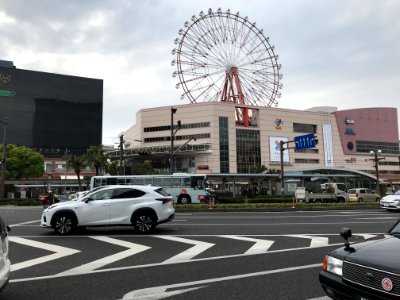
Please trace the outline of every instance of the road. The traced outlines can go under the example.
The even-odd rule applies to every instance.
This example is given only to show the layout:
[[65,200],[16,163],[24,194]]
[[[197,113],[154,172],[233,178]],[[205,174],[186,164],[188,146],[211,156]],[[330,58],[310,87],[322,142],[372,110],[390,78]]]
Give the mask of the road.
[[40,228],[39,221],[42,208],[0,207],[0,214],[11,227],[10,238],[10,258],[13,264],[10,283],[0,295],[0,299],[16,300],[23,299],[165,299],[271,299],[327,299],[319,285],[318,276],[324,254],[331,249],[337,248],[344,243],[337,233],[341,227],[351,227],[353,232],[352,243],[383,234],[399,218],[398,214],[375,209],[365,210],[261,212],[222,212],[210,211],[191,213],[177,213],[175,221],[160,225],[152,235],[138,235],[129,227],[96,228],[84,230],[74,235],[63,237],[55,235],[52,230]]

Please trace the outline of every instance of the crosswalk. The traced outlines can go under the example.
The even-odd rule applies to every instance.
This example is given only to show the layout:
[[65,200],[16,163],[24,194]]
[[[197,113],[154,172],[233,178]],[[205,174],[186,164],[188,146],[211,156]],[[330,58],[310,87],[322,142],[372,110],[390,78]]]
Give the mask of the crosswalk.
[[[17,253],[12,258],[12,281],[23,281],[51,276],[59,277],[79,275],[110,270],[114,268],[136,268],[208,260],[213,260],[225,258],[264,254],[287,251],[292,251],[331,246],[343,244],[343,240],[336,234],[332,235],[296,234],[283,235],[192,235],[188,236],[184,235],[116,236],[111,237],[98,235],[88,236],[71,236],[66,238],[50,237],[23,237],[13,236],[9,237],[11,253]],[[355,242],[376,236],[369,234],[359,234],[352,237]],[[25,255],[18,256],[18,247],[23,247]],[[53,263],[57,264],[57,268],[43,267]],[[103,256],[95,249],[106,249]],[[31,259],[26,253],[36,253]],[[93,249],[93,255],[88,253],[89,249]],[[32,269],[36,272],[21,272]],[[27,274],[36,274],[28,278]]]

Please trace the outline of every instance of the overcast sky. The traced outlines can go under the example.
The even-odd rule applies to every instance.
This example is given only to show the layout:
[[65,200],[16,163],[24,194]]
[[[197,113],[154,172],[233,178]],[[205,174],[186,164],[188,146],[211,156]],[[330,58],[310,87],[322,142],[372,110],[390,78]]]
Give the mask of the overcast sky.
[[137,110],[145,108],[189,103],[180,99],[182,91],[175,88],[176,81],[171,75],[175,69],[171,66],[173,43],[184,23],[202,10],[222,8],[245,15],[269,36],[282,65],[283,87],[278,107],[304,110],[316,106],[336,106],[339,110],[366,107],[399,107],[400,92],[400,0],[312,0],[242,1],[172,0],[132,1],[70,0],[66,1],[46,0],[0,0],[0,59],[13,61],[17,68],[104,79],[103,108],[103,143],[110,144],[118,141],[117,136],[134,124]]

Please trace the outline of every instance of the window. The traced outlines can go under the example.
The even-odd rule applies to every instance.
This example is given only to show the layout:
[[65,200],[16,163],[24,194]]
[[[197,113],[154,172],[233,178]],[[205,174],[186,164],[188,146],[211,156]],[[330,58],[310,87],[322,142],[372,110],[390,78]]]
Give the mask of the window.
[[318,126],[311,124],[293,123],[293,132],[306,133],[311,133],[315,134]]
[[399,148],[399,143],[387,143],[383,142],[363,141],[356,141],[356,151],[360,153],[369,153],[370,151],[374,151],[381,150],[383,155],[384,154],[398,154],[400,153]]
[[112,197],[113,199],[130,198],[137,198],[142,196],[146,194],[145,192],[137,189],[133,189],[127,188],[125,189],[115,189]]
[[101,190],[92,194],[90,197],[91,199],[96,200],[106,200],[111,199],[111,195],[113,194],[113,189],[108,189],[106,190]]
[[236,148],[237,152],[237,173],[253,173],[256,167],[261,165],[260,144],[260,131],[258,130],[240,129],[236,129],[236,138],[237,144]]
[[[199,123],[183,124],[181,126],[181,130],[184,129],[199,128],[210,127],[210,122],[201,122],[203,123]],[[169,125],[164,125],[166,126],[147,127],[144,128],[144,132],[148,132],[165,131],[169,131],[171,130],[171,126]],[[175,124],[174,129],[176,126]]]
[[319,159],[295,159],[295,163],[304,164],[319,164]]
[[228,118],[226,117],[219,117],[219,133],[220,155],[220,173],[229,173],[229,145]]

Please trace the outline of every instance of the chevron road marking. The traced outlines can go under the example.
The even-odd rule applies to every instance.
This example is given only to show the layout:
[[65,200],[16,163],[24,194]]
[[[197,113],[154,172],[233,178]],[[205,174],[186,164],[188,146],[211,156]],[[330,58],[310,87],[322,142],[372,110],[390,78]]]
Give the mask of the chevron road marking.
[[325,237],[316,236],[312,236],[299,234],[294,234],[296,235],[283,235],[285,236],[292,237],[309,239],[311,240],[310,247],[310,248],[328,246],[329,244],[329,238]]
[[39,264],[44,263],[67,256],[72,255],[81,251],[65,247],[49,244],[31,240],[23,238],[10,236],[9,241],[20,244],[42,249],[53,252],[55,253],[37,258],[35,259],[29,260],[11,265],[11,271],[14,271],[33,266]]
[[357,234],[358,236],[362,236],[365,240],[376,237],[378,235],[368,234]]
[[79,274],[84,274],[100,268],[104,266],[115,262],[125,258],[147,250],[151,248],[151,247],[146,246],[129,242],[108,237],[104,236],[93,236],[90,238],[97,240],[128,248],[128,250],[122,251],[114,254],[91,262],[69,270],[60,273],[57,275],[63,276]]
[[194,246],[162,262],[162,264],[167,264],[179,262],[184,262],[189,261],[194,257],[205,251],[211,247],[215,245],[216,244],[204,242],[196,240],[187,239],[174,236],[157,236],[157,238],[160,238],[173,241],[190,244],[193,244]]
[[271,246],[272,246],[275,241],[259,239],[251,238],[242,236],[230,235],[220,235],[220,237],[221,237],[238,240],[251,242],[255,242],[256,243],[243,254],[246,255],[250,255],[266,253]]

